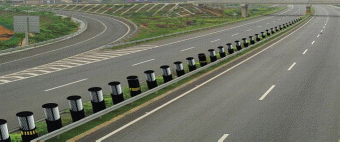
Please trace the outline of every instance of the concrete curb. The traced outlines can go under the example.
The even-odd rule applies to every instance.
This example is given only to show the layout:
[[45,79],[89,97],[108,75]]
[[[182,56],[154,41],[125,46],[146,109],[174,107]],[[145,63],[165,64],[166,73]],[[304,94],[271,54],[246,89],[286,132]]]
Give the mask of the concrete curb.
[[[12,53],[19,52],[36,48],[46,45],[58,42],[63,41],[70,38],[74,37],[84,32],[87,28],[87,22],[72,17],[72,20],[78,22],[76,23],[80,23],[79,29],[75,32],[68,35],[67,35],[57,38],[32,44],[26,46],[22,46],[11,48],[4,50],[0,50],[0,56],[5,55]],[[63,16],[65,15],[61,15],[59,16]]]
[[83,133],[68,140],[66,141],[69,142],[75,142],[96,131],[108,125],[109,124],[114,122],[148,105],[156,101],[161,99],[166,96],[200,79],[212,74],[213,73],[227,66],[236,62],[240,62],[238,61],[247,56],[251,56],[251,54],[259,51],[263,48],[278,41],[279,39],[291,33],[303,25],[308,20],[314,16],[309,16],[306,20],[300,23],[295,27],[289,31],[279,36],[272,39],[266,43],[234,59],[233,59],[227,63],[216,68],[203,74],[202,75],[187,82],[167,92],[148,101],[139,106],[136,107],[120,115],[115,117],[112,119],[93,128]]

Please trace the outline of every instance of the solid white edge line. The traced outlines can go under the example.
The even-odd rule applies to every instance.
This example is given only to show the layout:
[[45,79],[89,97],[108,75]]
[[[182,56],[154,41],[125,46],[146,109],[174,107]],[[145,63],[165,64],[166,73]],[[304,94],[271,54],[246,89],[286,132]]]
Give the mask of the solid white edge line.
[[96,141],[96,142],[100,142],[115,134],[129,126],[135,123],[149,115],[164,107],[173,102],[177,100],[195,90],[206,84],[215,79],[226,73],[242,64],[247,61],[251,59],[268,49],[280,42],[288,37],[293,34],[300,29],[310,22],[314,17],[307,22],[303,25],[291,33],[274,43],[251,56],[237,64],[224,71],[208,80],[200,84],[184,93],[177,97],[156,108],[148,113],[128,123],[112,132],[97,140]]
[[49,89],[43,91],[48,91],[52,90],[66,86],[76,83],[87,80],[89,78],[85,78],[85,79],[80,80],[66,84],[59,86]]
[[315,41],[314,41],[310,44],[314,44]]
[[224,134],[218,141],[218,142],[222,142],[227,138],[229,134]]
[[307,48],[302,54],[305,54],[308,50]]
[[259,100],[263,100],[271,91],[275,86],[276,85],[272,85],[261,97]]
[[151,59],[149,60],[148,60],[134,64],[131,66],[135,66],[143,63],[149,62],[155,59]]
[[181,50],[181,52],[184,51],[189,50],[194,48],[196,47],[192,47],[185,49]]
[[296,63],[295,61],[288,69],[289,70],[291,70],[294,66]]

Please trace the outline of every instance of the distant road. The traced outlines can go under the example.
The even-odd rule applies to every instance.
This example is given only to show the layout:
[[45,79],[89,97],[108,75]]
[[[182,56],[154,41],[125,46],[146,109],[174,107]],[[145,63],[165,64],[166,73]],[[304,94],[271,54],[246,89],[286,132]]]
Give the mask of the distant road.
[[11,73],[30,68],[49,63],[55,61],[78,54],[107,44],[120,39],[128,34],[134,30],[130,25],[127,25],[118,20],[104,16],[79,12],[53,10],[55,13],[74,17],[82,20],[87,22],[88,26],[86,31],[79,35],[69,39],[40,47],[29,50],[24,51],[0,56],[0,76]]
[[[105,94],[109,92],[107,83],[113,81],[120,81],[123,87],[127,86],[126,77],[130,75],[138,75],[141,82],[145,80],[145,76],[143,72],[146,70],[155,70],[156,75],[160,75],[160,65],[170,65],[173,70],[173,62],[178,61],[186,62],[185,57],[193,56],[197,62],[197,53],[207,53],[207,50],[212,48],[216,50],[219,45],[226,47],[226,43],[233,43],[235,46],[235,41],[266,30],[266,29],[274,27],[280,24],[287,23],[305,12],[305,5],[301,6],[290,6],[285,10],[278,13],[253,19],[251,20],[225,26],[201,32],[194,33],[172,38],[149,43],[121,51],[115,50],[99,51],[90,55],[84,55],[78,58],[73,58],[59,64],[61,65],[53,68],[60,68],[60,70],[52,72],[50,67],[45,65],[40,69],[43,71],[51,71],[51,73],[46,74],[11,82],[0,84],[0,93],[1,97],[0,104],[0,118],[8,120],[8,127],[13,128],[18,126],[17,118],[15,117],[15,113],[25,110],[33,111],[35,119],[42,119],[44,116],[41,106],[45,103],[51,102],[58,103],[60,111],[69,107],[66,97],[72,95],[78,95],[82,96],[84,102],[90,100],[90,96],[87,89],[91,87],[98,86],[102,87]],[[78,49],[100,46],[99,40],[81,45]],[[66,51],[60,54],[52,54],[54,59],[59,55],[63,57],[64,54],[74,54],[75,50]],[[46,57],[35,61],[39,64],[43,59],[49,60],[47,55],[43,55]],[[107,28],[112,30],[111,34],[122,29],[112,28]],[[23,77],[19,75],[15,75],[11,78]],[[115,26],[114,22],[106,26]],[[101,40],[106,40],[108,36],[104,36]],[[27,71],[27,73],[39,73],[35,72]],[[15,65],[19,66],[19,64],[13,64],[12,69]],[[76,64],[82,64],[77,67]],[[83,62],[90,62],[88,64]],[[29,62],[24,63],[29,64]]]
[[[257,53],[242,60],[237,63],[229,65],[213,75],[204,78],[138,111],[127,116],[84,138],[81,142],[101,140],[105,142],[141,142],[160,141],[164,142],[171,141],[238,142],[259,142],[280,141],[285,142],[290,141],[313,142],[318,141],[323,142],[338,141],[340,128],[339,121],[340,107],[339,99],[340,63],[339,35],[340,31],[339,18],[340,13],[328,6],[315,6],[316,16],[301,28],[283,38],[271,46],[265,47]],[[176,100],[171,103],[166,103],[171,99]],[[216,78],[208,82],[208,78]]]

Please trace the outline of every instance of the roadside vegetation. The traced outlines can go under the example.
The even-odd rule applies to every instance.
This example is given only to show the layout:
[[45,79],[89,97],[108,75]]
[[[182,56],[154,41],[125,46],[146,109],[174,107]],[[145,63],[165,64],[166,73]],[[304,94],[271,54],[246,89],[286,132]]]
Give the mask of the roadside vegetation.
[[[31,33],[29,36],[29,43],[35,43],[52,39],[60,37],[77,31],[79,24],[75,22],[71,21],[71,17],[63,17],[57,16],[53,13],[48,11],[35,11],[33,7],[12,7],[9,5],[0,7],[0,25],[4,27],[9,30],[13,31],[13,16],[23,16],[27,15],[27,10],[28,8],[28,15],[33,16],[40,16],[40,33],[34,34]],[[21,45],[21,42],[24,37],[24,33],[16,33],[8,40],[0,41],[0,50],[16,47]]]
[[[215,25],[230,22],[237,20],[244,19],[241,16],[239,5],[235,4],[228,4],[218,5],[218,7],[196,6],[191,4],[173,3],[130,3],[126,4],[105,4],[100,5],[96,4],[70,5],[61,4],[51,6],[51,8],[65,9],[70,10],[92,12],[102,14],[106,14],[123,17],[132,21],[138,26],[138,33],[133,37],[125,40],[129,41],[133,41],[167,34],[191,30]],[[270,5],[252,5],[249,9],[249,17],[252,17],[270,13],[284,8],[282,7],[273,7]],[[41,5],[41,7],[48,7],[45,5]]]
[[[260,43],[249,47],[238,54],[232,57],[225,59],[219,63],[206,69],[195,74],[189,77],[183,79],[175,83],[156,92],[142,98],[130,104],[120,108],[101,117],[90,122],[85,125],[80,126],[65,133],[59,136],[61,138],[54,138],[47,141],[66,141],[71,138],[76,136],[89,130],[126,112],[140,105],[141,105],[150,100],[184,84],[214,69],[234,60],[243,55],[247,53],[276,38],[286,33],[298,25],[299,24],[295,24],[278,34],[273,34],[269,36],[266,36],[266,40]],[[63,126],[72,123],[72,121],[69,110],[67,110],[61,115]],[[37,122],[36,125],[39,135],[47,134],[46,124],[43,120],[42,122]],[[83,104],[86,116],[93,115],[92,107],[90,102],[84,102]],[[104,96],[105,103],[107,108],[113,105],[110,93],[106,93]],[[123,87],[123,92],[125,100],[130,98],[130,93],[128,87]],[[20,141],[21,139],[19,133],[12,133],[11,138],[15,141]],[[141,82],[141,91],[144,92],[148,90],[145,82]],[[157,83],[159,85],[163,84],[163,78],[160,76],[156,77]],[[185,63],[184,68],[185,72],[188,73],[188,65]],[[302,16],[302,19],[306,20],[306,19],[310,14]],[[207,62],[210,63],[210,58],[211,57],[207,56]],[[200,68],[199,62],[196,62],[196,67]],[[175,79],[176,75],[176,71],[171,71],[174,73],[173,76]],[[219,53],[216,54],[217,58],[220,59]],[[232,50],[236,50],[235,46]],[[262,41],[262,36],[260,40]],[[242,46],[243,49],[243,43]]]

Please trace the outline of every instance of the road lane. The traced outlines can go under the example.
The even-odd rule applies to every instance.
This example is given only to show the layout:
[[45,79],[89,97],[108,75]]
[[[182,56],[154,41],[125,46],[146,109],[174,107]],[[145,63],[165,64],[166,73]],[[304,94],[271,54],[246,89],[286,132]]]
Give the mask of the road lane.
[[[339,31],[339,25],[335,24],[339,19],[331,18],[325,33],[329,38],[320,39],[311,47],[311,42],[328,17],[320,17],[316,16],[310,23],[278,44],[222,76],[176,101],[146,117],[103,141],[217,141],[225,134],[229,134],[225,141],[338,141],[338,125],[339,106],[337,94],[340,90],[335,84],[340,80],[339,73],[340,64],[338,56],[340,50],[337,46],[339,41],[335,40]],[[116,129],[135,118],[128,117],[118,121],[95,133],[86,137],[80,141],[93,141]],[[272,84],[276,85],[265,99],[261,101],[257,100]],[[326,15],[326,6],[316,8],[317,14]],[[294,68],[294,72],[286,70],[294,61],[298,62]],[[301,54],[307,46],[311,50],[305,55]],[[334,14],[331,10],[327,10],[329,14]]]
[[[243,28],[231,29],[230,28],[248,23],[243,21],[242,23],[219,28],[216,30],[221,30],[230,29],[228,32],[219,32],[215,34],[210,34],[204,37],[198,38],[192,38],[195,35],[203,35],[200,33],[197,33],[165,40],[169,42],[161,41],[150,44],[153,45],[165,45],[162,47],[148,50],[98,62],[77,67],[61,70],[48,74],[13,82],[0,85],[0,92],[6,102],[1,102],[1,107],[0,114],[2,114],[1,118],[7,119],[10,128],[13,128],[17,126],[17,122],[14,113],[24,110],[34,111],[36,119],[43,118],[43,113],[40,108],[43,103],[54,102],[59,104],[60,110],[68,108],[66,97],[68,96],[77,94],[83,97],[83,101],[88,101],[90,97],[87,91],[88,87],[99,86],[103,87],[103,92],[109,92],[107,85],[107,83],[114,80],[121,81],[122,85],[126,86],[126,76],[135,74],[139,76],[141,81],[145,81],[143,71],[150,69],[154,69],[157,75],[161,74],[159,67],[164,64],[172,65],[173,61],[180,60],[186,63],[185,58],[191,56],[197,58],[197,54],[201,52],[206,53],[208,49],[217,47],[217,45],[224,45],[228,42],[232,42],[243,37],[264,31],[266,28],[261,29],[254,27],[252,31],[245,33],[238,30]],[[288,9],[286,14],[296,15],[304,12],[304,6],[296,6]],[[45,90],[64,84],[80,80],[88,77],[88,80],[46,92]],[[219,41],[213,43],[209,42],[217,37],[226,37],[231,35],[231,33],[240,33],[232,38],[222,39]],[[271,16],[260,18],[261,19],[266,19],[259,22],[265,23],[273,18],[281,18],[281,16]],[[156,59],[151,62],[136,66],[130,66],[145,60]],[[191,47],[195,47],[192,51],[187,53],[183,52],[183,54],[179,51]],[[298,16],[286,16],[284,23],[294,19]],[[192,39],[181,42],[177,42],[179,38],[181,40],[191,37]],[[257,26],[262,23],[255,23],[248,26]],[[248,22],[250,22],[259,21],[259,19],[255,19]],[[215,30],[201,32],[204,34]],[[23,104],[19,106],[16,104]],[[277,25],[273,24],[272,27]]]

